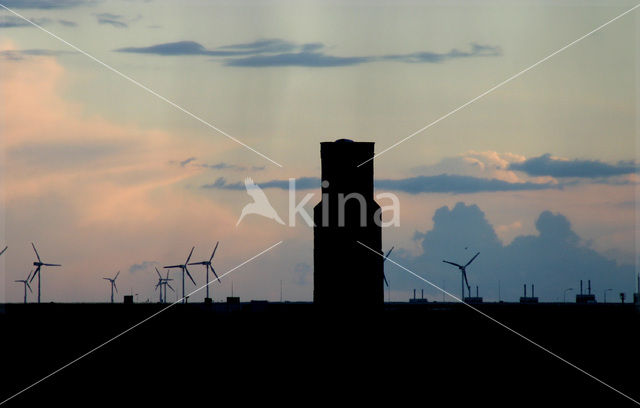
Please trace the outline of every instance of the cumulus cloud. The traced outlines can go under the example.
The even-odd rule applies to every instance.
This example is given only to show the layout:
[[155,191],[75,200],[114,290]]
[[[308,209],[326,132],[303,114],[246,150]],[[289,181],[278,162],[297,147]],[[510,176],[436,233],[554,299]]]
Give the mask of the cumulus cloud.
[[[468,176],[442,174],[434,176],[420,176],[401,179],[382,179],[374,181],[376,188],[389,191],[398,191],[411,194],[428,193],[441,193],[464,194],[487,192],[515,191],[557,189],[562,187],[552,183],[517,182],[513,183],[496,179],[486,179]],[[232,190],[244,190],[244,184],[241,182],[227,183],[225,178],[218,178],[214,183],[202,185],[202,188],[210,188]],[[303,177],[295,179],[295,187],[299,190],[320,188],[320,179],[312,177]],[[258,183],[261,188],[266,189],[273,188],[285,190],[289,190],[289,180],[271,180]]]
[[636,182],[637,163],[630,161],[621,161],[615,164],[611,164],[596,160],[569,159],[553,157],[549,154],[528,158],[522,155],[511,153],[501,153],[493,151],[469,151],[457,156],[444,158],[437,163],[415,167],[411,170],[418,175],[455,174],[488,178],[493,178],[514,183],[531,182],[538,183],[556,183],[568,186],[587,182],[592,183],[604,183],[612,185],[624,185]]
[[[528,181],[519,176],[513,171],[509,169],[511,163],[523,161],[527,158],[524,156],[512,153],[502,153],[494,151],[468,151],[453,157],[445,157],[435,164],[424,165],[412,168],[412,172],[417,175],[431,176],[442,174],[455,174],[469,176],[488,178],[493,178],[509,182],[521,182]],[[549,180],[538,180],[541,181],[551,181]]]
[[263,39],[252,42],[227,45],[221,46],[214,49],[208,49],[201,44],[193,41],[182,41],[159,44],[143,47],[126,47],[115,50],[121,52],[149,54],[169,56],[184,55],[203,55],[219,57],[227,57],[222,62],[227,66],[260,68],[265,67],[294,66],[305,67],[326,67],[347,66],[379,61],[394,61],[408,63],[439,63],[451,59],[477,57],[493,57],[502,55],[501,49],[495,46],[481,45],[472,43],[467,51],[462,51],[455,49],[442,53],[424,51],[405,54],[394,54],[371,56],[342,56],[330,55],[323,51],[327,47],[322,43],[318,42],[299,44],[280,39]]
[[[590,248],[588,244],[575,233],[568,218],[561,214],[544,211],[539,215],[535,223],[537,235],[518,236],[508,245],[504,245],[498,238],[493,227],[478,206],[458,203],[453,208],[441,207],[433,215],[433,229],[424,232],[416,231],[415,238],[420,244],[423,253],[417,256],[410,256],[407,251],[398,251],[398,261],[438,285],[445,281],[448,289],[459,297],[460,275],[458,270],[443,263],[443,259],[465,264],[477,251],[481,254],[468,270],[469,284],[480,288],[480,295],[493,299],[498,299],[498,281],[501,285],[503,299],[515,300],[520,296],[522,284],[535,284],[536,295],[549,302],[562,297],[563,289],[579,285],[579,280],[592,280],[592,285],[598,292],[605,287],[620,291],[629,290],[628,284],[634,280],[634,265],[621,265]],[[396,268],[388,266],[387,275],[396,289],[415,287],[416,282]]]
[[638,169],[637,163],[621,161],[615,164],[610,164],[595,160],[584,160],[576,159],[572,160],[553,157],[549,154],[545,154],[541,156],[530,158],[521,162],[511,163],[509,169],[520,171],[532,176],[549,176],[557,178],[598,178],[634,174]]

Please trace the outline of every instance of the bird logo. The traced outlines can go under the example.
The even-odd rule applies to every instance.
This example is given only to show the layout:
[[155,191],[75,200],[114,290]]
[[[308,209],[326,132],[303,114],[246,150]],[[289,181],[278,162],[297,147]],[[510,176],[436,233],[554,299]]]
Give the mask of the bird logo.
[[249,214],[254,214],[261,215],[270,219],[272,219],[283,225],[285,224],[270,203],[267,197],[261,188],[253,182],[252,178],[248,177],[245,180],[245,185],[247,193],[251,196],[254,202],[245,205],[236,224],[237,227],[244,217]]

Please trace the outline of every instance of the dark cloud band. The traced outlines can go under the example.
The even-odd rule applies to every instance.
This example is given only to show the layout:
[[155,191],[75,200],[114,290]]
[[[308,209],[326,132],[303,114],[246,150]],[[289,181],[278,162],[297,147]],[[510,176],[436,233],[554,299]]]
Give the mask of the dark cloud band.
[[[559,189],[560,185],[548,183],[510,183],[502,180],[478,178],[475,177],[443,174],[435,176],[421,176],[402,179],[382,179],[375,182],[377,188],[390,191],[398,191],[411,194],[428,193],[440,193],[465,194],[487,192],[519,191],[534,190]],[[203,185],[202,188],[210,188],[230,190],[245,190],[244,184],[239,182],[228,184],[224,178],[218,178],[214,183]],[[320,188],[320,178],[305,177],[296,179],[295,185],[298,190]],[[289,180],[272,180],[266,182],[258,183],[260,187],[264,189],[275,188],[285,190],[289,190]]]
[[616,164],[610,164],[595,160],[562,160],[552,158],[550,154],[546,154],[541,156],[528,159],[523,162],[517,163],[512,163],[509,168],[513,170],[521,171],[531,176],[549,176],[557,178],[598,178],[625,175],[635,173],[638,169],[637,164],[630,162],[620,162]]
[[4,0],[2,4],[11,9],[57,9],[74,7],[79,5],[86,4],[96,3],[96,0]]
[[499,47],[471,43],[469,50],[463,51],[455,49],[442,53],[424,51],[406,54],[395,54],[372,56],[340,56],[330,55],[324,52],[325,45],[319,42],[299,44],[280,39],[265,39],[247,43],[225,45],[211,50],[194,41],[183,41],[159,44],[145,47],[126,47],[115,50],[121,52],[170,56],[201,55],[219,57],[227,57],[223,61],[226,66],[258,68],[291,66],[306,67],[327,67],[348,66],[381,61],[394,61],[408,63],[440,63],[451,59],[477,57],[493,57],[503,55]]

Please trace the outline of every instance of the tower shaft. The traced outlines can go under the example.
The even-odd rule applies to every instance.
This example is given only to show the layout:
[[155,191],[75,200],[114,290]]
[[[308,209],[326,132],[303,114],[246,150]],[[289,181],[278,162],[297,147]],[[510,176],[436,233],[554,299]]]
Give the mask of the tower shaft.
[[[374,156],[374,143],[340,140],[321,143],[322,181],[322,201],[314,207],[314,303],[323,305],[336,306],[347,303],[361,306],[365,308],[376,305],[382,305],[384,301],[384,284],[382,248],[382,236],[380,206],[374,200],[374,171],[372,159],[361,166],[359,165]],[[359,242],[376,251],[380,256],[373,253]]]

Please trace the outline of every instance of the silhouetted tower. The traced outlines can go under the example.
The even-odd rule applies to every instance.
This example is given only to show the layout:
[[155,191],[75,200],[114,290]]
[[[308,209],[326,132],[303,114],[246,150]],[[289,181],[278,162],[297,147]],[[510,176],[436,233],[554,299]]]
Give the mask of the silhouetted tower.
[[374,142],[354,142],[350,140],[341,139],[334,142],[321,142],[322,182],[322,200],[314,208],[314,303],[323,305],[336,306],[348,303],[365,307],[383,304],[384,298],[383,283],[383,256],[378,256],[356,242],[359,241],[382,255],[381,207],[374,201],[374,176],[373,159],[359,167],[357,166],[374,156]]

